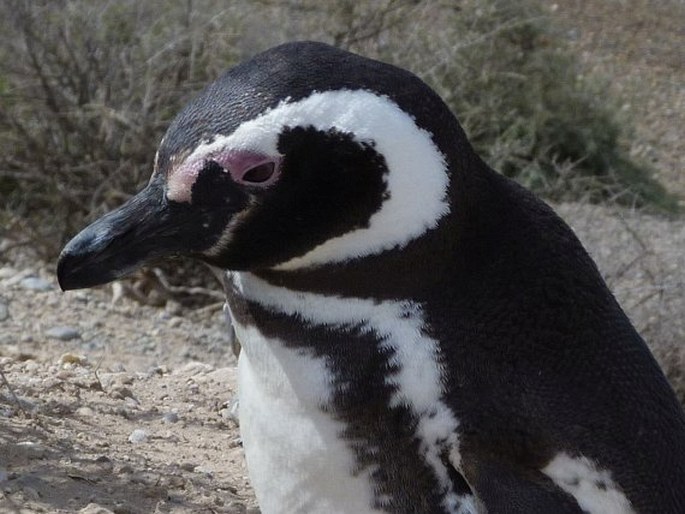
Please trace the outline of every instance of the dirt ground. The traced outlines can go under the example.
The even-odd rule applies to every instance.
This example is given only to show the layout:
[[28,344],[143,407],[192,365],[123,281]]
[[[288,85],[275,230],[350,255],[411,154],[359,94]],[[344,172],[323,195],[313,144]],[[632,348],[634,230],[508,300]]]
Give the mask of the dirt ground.
[[20,267],[31,260],[22,255],[16,265],[0,266],[0,366],[20,403],[13,398],[6,385],[0,389],[0,512],[68,512],[101,513],[198,512],[243,513],[254,504],[246,475],[238,431],[232,412],[236,361],[226,340],[226,323],[219,307],[179,314],[177,305],[162,309],[144,306],[126,297],[113,302],[112,288],[64,294],[58,289],[51,266]]
[[[219,303],[197,310],[187,310],[170,301],[164,309],[144,306],[123,294],[119,286],[67,293],[60,292],[54,278],[54,263],[42,263],[26,248],[9,249],[15,241],[0,239],[0,426],[0,513],[77,512],[90,514],[123,513],[259,513],[247,477],[234,410],[236,360],[228,343],[227,326]],[[683,140],[679,128],[685,125],[685,99],[682,38],[685,16],[682,1],[664,1],[648,10],[646,0],[561,2],[556,13],[589,68],[613,74],[616,93],[625,96],[627,108],[643,117],[632,145],[634,153],[650,159],[673,190],[685,193]],[[667,220],[622,210],[568,203],[556,207],[583,239],[628,313],[647,340],[681,397],[685,401],[685,251],[685,220]]]

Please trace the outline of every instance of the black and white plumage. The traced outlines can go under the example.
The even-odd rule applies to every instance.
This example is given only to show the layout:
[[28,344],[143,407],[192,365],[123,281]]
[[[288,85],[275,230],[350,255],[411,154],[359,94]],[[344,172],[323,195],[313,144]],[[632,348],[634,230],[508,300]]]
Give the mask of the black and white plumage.
[[153,258],[171,254],[191,255],[225,270],[228,304],[242,348],[239,366],[241,430],[251,477],[263,512],[268,513],[656,513],[685,513],[685,419],[667,381],[571,230],[541,200],[489,169],[473,151],[455,118],[437,95],[412,73],[318,43],[292,43],[269,50],[225,73],[181,111],[162,141],[148,188],[80,233],[63,251],[58,267],[59,282],[65,290],[110,282]]

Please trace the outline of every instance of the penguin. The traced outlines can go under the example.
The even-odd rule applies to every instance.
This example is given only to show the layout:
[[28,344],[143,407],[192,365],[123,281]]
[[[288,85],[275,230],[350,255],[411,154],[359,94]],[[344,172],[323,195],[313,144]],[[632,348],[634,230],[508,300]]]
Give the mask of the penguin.
[[272,48],[225,72],[180,111],[160,143],[149,185],[120,207],[91,224],[66,245],[58,260],[57,275],[63,290],[95,286],[122,277],[153,259],[171,255],[189,255],[224,271],[228,309],[242,347],[238,362],[241,434],[251,481],[263,513],[669,514],[685,513],[685,417],[666,378],[571,229],[541,199],[489,168],[473,149],[454,115],[435,92],[407,70],[315,42],[294,42]]

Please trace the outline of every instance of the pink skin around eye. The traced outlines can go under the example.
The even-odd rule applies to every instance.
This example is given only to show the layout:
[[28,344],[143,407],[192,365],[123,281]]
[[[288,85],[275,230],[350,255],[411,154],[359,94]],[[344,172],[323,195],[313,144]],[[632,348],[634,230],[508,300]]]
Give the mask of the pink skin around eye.
[[[278,179],[280,159],[256,153],[243,151],[232,151],[234,152],[219,153],[212,159],[230,172],[232,178],[236,183],[253,186],[264,187],[271,185]],[[274,172],[269,178],[259,183],[255,183],[244,179],[247,173],[258,166],[268,163],[274,163]]]
[[[280,157],[274,157],[247,151],[220,151],[220,152],[208,154],[199,158],[184,162],[179,166],[172,168],[167,178],[167,199],[178,202],[190,202],[192,195],[192,187],[207,161],[214,161],[230,174],[233,181],[246,186],[263,188],[271,185],[277,181],[280,174]],[[266,163],[274,163],[274,170],[271,176],[265,180],[257,183],[242,179],[251,169]]]

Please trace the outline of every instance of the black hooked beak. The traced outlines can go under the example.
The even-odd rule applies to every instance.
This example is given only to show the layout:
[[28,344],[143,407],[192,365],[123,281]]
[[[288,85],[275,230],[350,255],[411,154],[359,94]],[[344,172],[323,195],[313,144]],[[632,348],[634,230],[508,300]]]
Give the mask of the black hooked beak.
[[57,269],[58,280],[62,289],[66,290],[90,287],[110,282],[135,270],[151,259],[176,250],[175,238],[176,232],[170,216],[170,207],[166,201],[160,187],[151,184],[120,207],[99,219],[83,230],[66,245],[59,257]]
[[211,205],[195,205],[170,201],[165,196],[161,178],[156,176],[147,187],[120,207],[97,220],[82,231],[68,243],[61,253],[58,261],[57,272],[60,287],[64,290],[92,287],[110,282],[134,271],[153,259],[176,254],[197,255],[217,242],[230,218],[232,209],[216,209]]

